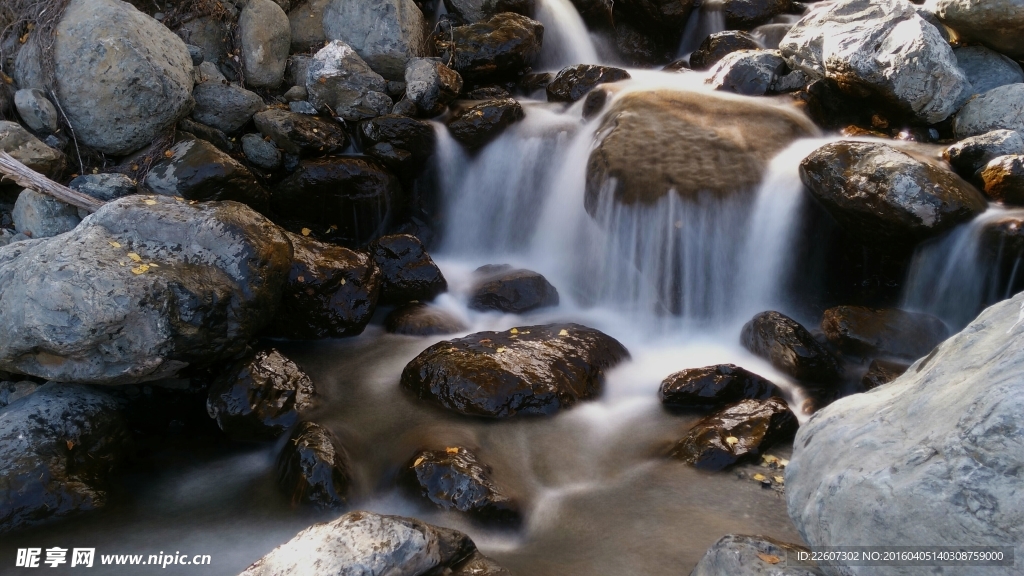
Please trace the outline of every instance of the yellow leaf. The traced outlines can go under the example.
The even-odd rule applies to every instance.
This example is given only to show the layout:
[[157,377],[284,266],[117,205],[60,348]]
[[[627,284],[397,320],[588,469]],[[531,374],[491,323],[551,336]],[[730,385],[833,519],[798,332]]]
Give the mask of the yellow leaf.
[[781,561],[778,556],[762,553],[758,553],[758,557],[762,560],[772,565],[777,564]]
[[137,275],[140,275],[148,271],[149,265],[142,264],[138,266],[131,269],[131,272]]
[[144,201],[146,205],[153,205],[157,204],[157,201],[156,200],[148,199]]
[[778,458],[772,455],[763,455],[762,458],[764,462],[768,464],[776,463],[780,462]]
[[309,236],[311,232],[311,229],[307,228],[302,228],[301,231],[302,236]]
[[562,329],[559,333],[559,336],[568,336],[568,332],[566,329]]
[[158,268],[159,266],[155,263],[149,263],[148,266],[154,268]]
[[108,242],[112,247],[116,248],[120,248],[121,246],[121,244],[115,241],[108,241]]
[[425,458],[421,456],[417,458],[413,464],[414,468],[419,466],[425,459]]
[[725,442],[730,446],[734,446],[735,445],[739,442],[738,438],[732,436],[725,438]]
[[783,484],[784,482],[784,477],[780,476],[774,476],[773,479],[777,484]]
[[752,477],[755,481],[762,482],[767,478],[762,474],[759,473],[754,475]]
[[133,252],[129,252],[127,255],[132,261],[137,262],[141,262],[141,258],[138,254]]
[[508,349],[504,347],[500,347],[496,349],[496,352],[500,353],[503,352],[504,352]]
[[789,465],[789,461],[785,459],[780,459],[778,464],[784,468]]
[[457,447],[449,447],[447,448],[446,449],[446,453],[449,454],[458,454],[461,450]]
[[510,331],[511,334],[518,334],[519,332],[517,328],[512,328]]
[[346,281],[343,277],[340,282],[341,285],[346,285]]
[[172,158],[174,156],[174,152],[171,150],[167,150],[164,152],[164,156],[168,158]]

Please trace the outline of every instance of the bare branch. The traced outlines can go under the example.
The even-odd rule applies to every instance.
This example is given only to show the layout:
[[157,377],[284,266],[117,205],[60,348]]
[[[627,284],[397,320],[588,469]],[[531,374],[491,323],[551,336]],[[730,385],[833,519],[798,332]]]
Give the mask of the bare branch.
[[90,212],[94,212],[103,206],[104,202],[66,187],[29,168],[6,152],[0,151],[0,173],[3,179],[10,179],[22,187],[45,194],[72,205]]

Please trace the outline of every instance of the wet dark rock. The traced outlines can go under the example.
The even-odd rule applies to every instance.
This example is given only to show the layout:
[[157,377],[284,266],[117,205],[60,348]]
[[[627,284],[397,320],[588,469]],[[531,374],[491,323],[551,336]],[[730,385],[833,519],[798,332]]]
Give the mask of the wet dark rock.
[[235,144],[224,132],[220,130],[195,121],[189,118],[184,118],[177,125],[178,131],[190,134],[196,138],[207,142],[215,146],[220,150],[229,154],[234,153],[237,148]]
[[644,67],[665,63],[671,56],[659,42],[658,39],[644,30],[639,29],[625,20],[620,19],[615,21],[614,34],[614,41],[617,49],[627,66]]
[[306,504],[324,510],[341,508],[346,504],[352,483],[348,454],[337,437],[329,430],[315,423],[306,421],[299,424],[290,435],[277,461],[278,483],[282,490],[290,497],[293,504]]
[[402,304],[413,301],[428,301],[447,290],[447,282],[440,270],[425,250],[418,238],[408,234],[397,234],[382,237],[370,244],[369,249],[372,258],[381,272],[381,286],[380,303],[386,305]]
[[227,368],[210,387],[207,409],[211,418],[215,419],[222,430],[233,437],[242,440],[272,440],[288,430],[297,423],[301,414],[312,406],[315,390],[312,379],[293,362],[274,348],[253,353]]
[[589,28],[593,29],[606,30],[612,29],[614,23],[613,4],[613,0],[571,0],[577,11]]
[[434,152],[436,144],[436,134],[432,126],[427,122],[403,116],[393,115],[387,115],[365,121],[359,125],[365,141],[374,144],[386,143],[397,149],[408,152],[417,167],[421,167]]
[[659,393],[662,404],[670,408],[681,409],[716,407],[737,402],[744,399],[765,400],[773,396],[781,396],[781,391],[771,382],[758,375],[731,364],[724,364],[684,370],[670,375],[662,382]]
[[524,75],[519,81],[518,86],[521,91],[528,95],[540,90],[546,89],[546,86],[552,82],[555,76],[554,73],[546,72],[544,73],[534,73]]
[[1024,156],[1019,154],[999,157],[990,161],[982,171],[980,175],[984,185],[984,191],[989,197],[1002,203],[1017,206],[1024,205]]
[[729,54],[714,66],[706,83],[716,89],[751,96],[759,96],[778,91],[775,86],[788,72],[788,67],[778,51],[770,50],[741,50]]
[[988,204],[976,189],[953,173],[917,159],[886,144],[844,141],[825,145],[804,159],[800,168],[801,178],[812,194],[848,234],[867,243],[911,245],[941,233],[985,210]]
[[708,70],[730,53],[742,50],[757,50],[761,48],[757,40],[747,32],[729,30],[711,34],[702,42],[700,46],[690,57],[690,67],[695,70]]
[[218,129],[226,133],[233,133],[239,130],[257,113],[263,110],[265,106],[261,97],[255,93],[233,84],[213,80],[197,84],[193,90],[193,97],[197,103],[191,115],[195,120]]
[[186,200],[205,201],[231,200],[245,204],[260,212],[266,212],[268,205],[268,193],[256,180],[252,173],[241,164],[206,141],[186,136],[174,145],[150,168],[145,181],[146,188],[161,195],[182,197]]
[[484,86],[486,87],[477,88],[463,94],[462,97],[465,100],[483,100],[504,99],[511,98],[510,92],[504,88],[497,86]]
[[110,201],[136,193],[137,189],[136,183],[126,175],[117,173],[102,173],[98,174],[85,174],[75,178],[67,185],[72,189],[104,202]]
[[689,576],[824,576],[823,572],[812,566],[795,566],[796,562],[786,562],[796,558],[798,553],[810,553],[809,549],[799,545],[786,543],[764,536],[753,536],[729,534],[717,541],[705,554]]
[[544,30],[543,24],[524,16],[512,13],[500,13],[485,22],[451,28],[450,32],[443,30],[433,38],[437,52],[443,62],[450,62],[455,70],[467,81],[476,82],[518,77],[533,65],[540,53]]
[[891,382],[906,372],[910,365],[905,363],[893,361],[876,359],[871,362],[866,373],[861,380],[861,384],[865,390],[871,390],[885,384]]
[[0,248],[0,343],[0,369],[58,381],[97,384],[127,384],[169,378],[190,366],[201,367],[237,356],[272,317],[278,305],[292,255],[292,245],[278,227],[244,205],[232,202],[188,203],[164,196],[132,195],[106,204],[71,232],[50,239],[19,243]]
[[497,137],[510,125],[523,119],[524,113],[520,104],[516,100],[509,98],[503,99],[487,100],[456,111],[447,124],[449,130],[454,138],[468,148],[474,150],[482,147]]
[[510,12],[530,17],[534,15],[536,8],[536,0],[444,0],[444,4],[448,13],[462,22],[471,24],[488,20],[499,13]]
[[798,428],[798,420],[781,398],[770,398],[766,400],[743,400],[706,417],[697,422],[683,439],[673,447],[670,456],[694,465],[698,468],[713,471],[720,470],[744,460],[754,459],[779,442],[791,439]]
[[337,156],[326,158],[302,161],[295,172],[277,185],[271,196],[271,206],[291,231],[298,232],[305,228],[318,239],[353,246],[362,245],[378,237],[391,219],[391,210],[403,193],[398,178],[376,159],[360,156]]
[[77,384],[48,383],[32,393],[0,409],[0,486],[0,534],[40,524],[50,520],[101,508],[106,504],[105,484],[130,447],[130,435],[116,401],[108,395]]
[[743,327],[740,340],[742,345],[753,353],[770,361],[775,368],[802,381],[821,384],[834,384],[842,376],[842,369],[834,356],[813,338],[805,328],[790,318],[778,312],[768,311],[757,315]]
[[329,244],[325,244],[304,236],[288,233],[294,249],[294,256],[285,286],[280,308],[268,331],[275,336],[300,340],[354,336],[361,333],[372,317],[380,294],[381,274],[368,254]]
[[532,271],[521,270],[504,270],[492,272],[478,271],[483,277],[474,288],[469,304],[470,308],[484,311],[493,310],[509,313],[520,314],[544,307],[557,306],[559,302],[559,296],[555,287],[540,274]]
[[1024,154],[1024,139],[1019,133],[1012,130],[996,130],[991,132],[977,136],[966,138],[950,146],[943,151],[943,158],[964,178],[971,179],[991,161],[1000,156],[1019,154]]
[[444,111],[448,105],[457,98],[463,87],[463,79],[459,74],[437,59],[423,58],[415,58],[410,60],[405,70],[406,98],[412,101],[420,112],[427,116],[434,116]]
[[506,332],[483,332],[436,344],[428,348],[406,366],[401,379],[402,386],[420,398],[434,402],[445,408],[465,415],[500,418],[522,415],[550,415],[598,395],[603,385],[604,370],[629,357],[628,352],[618,341],[596,330],[575,324],[519,327]]
[[254,116],[256,126],[260,133],[272,139],[278,147],[291,154],[309,156],[319,156],[342,151],[348,144],[348,137],[343,127],[337,123],[327,119],[292,112],[279,109],[269,109]]
[[616,11],[620,11],[638,24],[646,28],[682,30],[695,6],[698,2],[691,0],[619,0],[614,3]]
[[555,102],[576,102],[600,84],[617,82],[631,78],[630,74],[625,70],[618,68],[595,65],[581,64],[564,68],[546,88],[548,100]]
[[748,30],[769,21],[774,17],[787,11],[791,4],[791,0],[725,0],[722,9],[726,24],[729,29]]
[[400,480],[409,491],[429,501],[444,510],[455,510],[466,514],[479,521],[503,525],[518,525],[522,519],[518,504],[491,480],[491,468],[481,463],[473,452],[460,446],[436,450],[425,450],[417,453],[401,471]]
[[414,336],[427,336],[451,334],[465,331],[469,328],[456,317],[449,313],[437,308],[433,308],[423,303],[411,303],[396,309],[390,313],[385,320],[385,329],[390,333]]
[[282,155],[274,143],[257,134],[244,134],[241,139],[242,150],[247,160],[258,167],[268,170],[273,170],[279,168],[282,162]]
[[927,314],[909,312],[897,309],[878,309],[856,306],[838,306],[825,311],[821,325],[821,329],[830,342],[842,351],[862,355],[889,355],[913,360],[924,356],[948,336],[948,330],[942,321]]

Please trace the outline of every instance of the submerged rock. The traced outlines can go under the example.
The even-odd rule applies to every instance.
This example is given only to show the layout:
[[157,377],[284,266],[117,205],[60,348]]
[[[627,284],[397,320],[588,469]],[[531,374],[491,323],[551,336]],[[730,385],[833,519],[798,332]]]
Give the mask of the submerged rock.
[[521,520],[519,506],[490,479],[491,468],[481,464],[474,453],[463,447],[456,446],[438,450],[425,450],[417,453],[401,472],[401,481],[411,492],[445,510],[456,510],[484,522],[516,526]]
[[448,409],[467,415],[500,418],[522,415],[550,415],[596,396],[603,385],[605,370],[628,358],[628,352],[618,341],[596,330],[575,324],[554,324],[517,328],[504,332],[483,332],[436,344],[428,348],[406,366],[401,379],[402,386],[420,398],[433,401]]
[[930,351],[948,335],[948,330],[941,320],[927,314],[909,312],[897,309],[878,309],[856,306],[838,306],[824,311],[821,328],[828,340],[842,351],[864,355],[889,355],[913,360],[922,357]]
[[799,552],[810,553],[809,549],[799,545],[786,543],[764,536],[753,536],[729,534],[717,541],[705,554],[689,576],[825,576],[817,567],[796,566],[787,561],[795,558]]
[[[293,504],[308,504],[323,510],[340,508],[346,504],[352,481],[349,470],[350,466],[347,453],[336,436],[329,430],[312,422],[301,422],[292,432],[278,458],[277,465],[279,487],[290,497]],[[303,558],[301,562],[310,562],[310,558]],[[265,572],[269,574],[281,574],[281,572]]]
[[690,65],[693,70],[707,70],[731,53],[742,50],[759,50],[761,47],[757,40],[747,32],[728,30],[710,34],[690,56]]
[[630,74],[623,69],[596,65],[580,64],[562,69],[546,88],[548,100],[554,102],[576,102],[600,84],[618,82],[630,79]]
[[112,397],[84,386],[51,382],[0,409],[0,485],[0,534],[18,530],[58,518],[103,507],[106,502],[105,484],[111,474],[125,457],[131,442],[129,431],[116,402]]
[[257,129],[266,137],[271,138],[277,146],[286,152],[294,155],[319,156],[330,154],[344,150],[350,141],[342,125],[327,119],[292,112],[279,109],[271,109],[256,114],[254,118]]
[[477,270],[483,277],[474,288],[469,304],[470,309],[485,311],[492,310],[509,313],[520,314],[544,307],[557,306],[559,302],[558,291],[540,274],[529,270],[515,269],[493,271]]
[[662,382],[659,393],[662,404],[670,408],[680,409],[716,407],[737,402],[744,399],[765,400],[774,396],[781,396],[781,391],[771,382],[740,367],[730,364],[724,364],[684,370],[670,375]]
[[428,301],[447,290],[447,282],[440,270],[427,253],[417,237],[407,234],[397,234],[383,237],[373,242],[368,249],[381,274],[381,303],[386,305],[393,304],[402,304],[413,301]]
[[683,439],[673,447],[669,456],[694,465],[698,468],[713,471],[721,470],[738,462],[755,458],[764,453],[775,444],[792,438],[798,427],[797,419],[782,399],[773,397],[766,400],[743,400],[706,417],[697,422]]
[[244,203],[258,211],[265,212],[268,206],[268,193],[257,181],[251,172],[235,159],[203,140],[186,136],[172,146],[150,169],[144,182],[148,189],[158,194],[202,202],[228,200]]
[[861,380],[861,384],[864,390],[870,390],[893,381],[906,372],[910,364],[892,361],[875,359],[871,362],[866,373]]
[[398,80],[403,78],[407,63],[411,58],[422,56],[426,41],[427,23],[422,12],[413,0],[331,0],[324,9],[323,29],[328,40],[341,40],[351,46],[374,71],[389,79]]
[[414,336],[426,336],[452,334],[468,330],[467,326],[455,316],[441,309],[431,307],[425,304],[416,302],[397,308],[388,315],[385,320],[385,329],[390,333]]
[[1012,130],[995,130],[985,134],[966,138],[950,146],[943,151],[943,156],[962,177],[972,178],[992,160],[1001,156],[1017,154],[1024,154],[1024,139],[1021,134]]
[[463,26],[456,26],[435,36],[435,48],[442,62],[448,62],[464,79],[474,82],[514,78],[530,68],[538,58],[543,40],[544,27],[541,23],[519,14],[504,12],[496,15],[484,22]]
[[471,150],[479,149],[497,137],[510,125],[523,119],[525,115],[519,102],[511,98],[501,98],[482,101],[456,111],[448,121],[447,125],[452,137]]
[[842,369],[834,356],[814,339],[806,329],[794,320],[778,312],[768,311],[757,315],[743,327],[740,339],[742,345],[751,352],[770,361],[774,367],[802,381],[823,384],[835,384],[842,374]]
[[981,172],[980,176],[984,184],[984,191],[989,197],[1006,204],[1018,206],[1024,205],[1024,155],[1019,154],[999,157],[990,161]]

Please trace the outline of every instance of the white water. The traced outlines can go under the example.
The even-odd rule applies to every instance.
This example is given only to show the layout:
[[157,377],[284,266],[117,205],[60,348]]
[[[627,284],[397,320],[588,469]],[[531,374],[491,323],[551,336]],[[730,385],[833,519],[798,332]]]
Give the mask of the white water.
[[544,36],[538,69],[542,71],[557,71],[566,66],[578,64],[599,64],[597,50],[584,22],[570,0],[540,0],[534,17],[544,25]]
[[714,0],[709,0],[704,2],[694,10],[694,12],[687,21],[677,54],[679,58],[687,57],[694,52],[709,35],[726,30],[725,18],[722,9],[722,2]]

